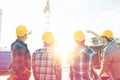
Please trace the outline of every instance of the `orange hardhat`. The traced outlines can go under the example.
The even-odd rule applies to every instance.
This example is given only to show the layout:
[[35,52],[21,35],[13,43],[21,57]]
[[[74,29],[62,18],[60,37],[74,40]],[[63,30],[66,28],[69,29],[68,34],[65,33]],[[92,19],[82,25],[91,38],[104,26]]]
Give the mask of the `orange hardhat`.
[[74,40],[79,41],[83,41],[85,39],[85,35],[84,35],[83,31],[76,31],[74,34]]
[[31,75],[31,71],[27,69],[23,72],[23,76],[24,74],[26,78],[29,79]]
[[104,36],[108,38],[113,38],[113,32],[110,30],[106,30],[100,35],[103,36]]
[[16,31],[16,35],[20,37],[24,36],[26,34],[27,30],[26,26],[22,25],[18,25],[20,26],[17,26]]
[[42,36],[42,38],[43,42],[48,43],[52,42],[54,39],[53,33],[48,31],[49,32],[44,32]]
[[17,80],[18,77],[15,75],[11,75],[11,76],[6,79],[8,80]]

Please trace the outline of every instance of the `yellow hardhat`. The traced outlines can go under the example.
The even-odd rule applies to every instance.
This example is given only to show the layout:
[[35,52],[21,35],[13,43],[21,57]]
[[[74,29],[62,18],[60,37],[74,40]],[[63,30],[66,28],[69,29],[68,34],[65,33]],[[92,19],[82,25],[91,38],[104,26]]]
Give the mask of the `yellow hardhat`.
[[113,32],[110,30],[105,30],[102,34],[101,36],[104,36],[108,38],[113,38]]
[[27,30],[26,26],[22,25],[18,25],[20,26],[17,26],[16,31],[16,35],[20,37],[24,36],[26,34]]
[[85,39],[85,35],[84,35],[83,31],[76,31],[74,34],[74,40],[79,41],[83,41]]
[[52,42],[54,40],[54,36],[53,36],[52,32],[44,32],[42,36],[42,38],[43,42],[48,43]]

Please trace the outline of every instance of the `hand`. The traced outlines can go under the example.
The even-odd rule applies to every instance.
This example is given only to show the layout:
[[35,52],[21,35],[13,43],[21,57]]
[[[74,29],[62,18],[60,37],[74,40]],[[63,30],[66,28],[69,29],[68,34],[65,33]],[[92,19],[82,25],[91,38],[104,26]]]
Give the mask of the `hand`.
[[32,34],[32,31],[30,31],[26,34],[28,35]]
[[105,70],[103,69],[101,69],[99,75],[99,76],[103,76],[101,75],[104,74]]

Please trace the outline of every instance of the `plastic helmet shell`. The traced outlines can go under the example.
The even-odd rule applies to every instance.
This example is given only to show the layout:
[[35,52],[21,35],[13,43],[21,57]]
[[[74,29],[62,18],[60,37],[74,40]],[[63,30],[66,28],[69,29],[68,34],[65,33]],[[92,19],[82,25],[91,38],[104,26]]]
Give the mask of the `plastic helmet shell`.
[[52,42],[54,40],[54,36],[53,36],[52,32],[44,32],[42,36],[42,38],[43,42],[48,43]]
[[79,41],[83,41],[85,39],[85,35],[84,35],[83,31],[76,31],[74,34],[74,40]]
[[105,30],[102,34],[101,36],[104,36],[108,38],[113,38],[113,32],[110,30]]
[[18,25],[20,26],[17,26],[16,31],[16,35],[20,37],[24,36],[26,34],[27,30],[26,26],[22,25]]

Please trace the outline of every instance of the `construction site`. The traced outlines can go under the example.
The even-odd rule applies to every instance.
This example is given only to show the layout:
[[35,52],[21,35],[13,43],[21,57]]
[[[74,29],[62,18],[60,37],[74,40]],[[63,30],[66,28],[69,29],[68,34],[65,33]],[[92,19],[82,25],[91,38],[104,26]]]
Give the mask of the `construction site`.
[[[44,44],[46,40],[42,39],[44,31],[45,32],[53,32],[54,37],[54,41],[59,54],[60,54],[62,63],[61,67],[62,71],[62,76],[61,80],[73,80],[71,79],[70,78],[70,70],[69,55],[73,50],[76,46],[77,40],[81,38],[81,37],[75,37],[73,39],[74,32],[80,30],[86,35],[82,37],[82,39],[84,39],[86,45],[92,49],[94,54],[91,56],[91,60],[92,66],[98,76],[99,76],[101,68],[102,62],[101,62],[104,57],[103,51],[104,45],[99,38],[93,35],[93,31],[100,35],[103,38],[107,36],[108,42],[110,38],[110,41],[114,39],[115,42],[119,45],[120,45],[120,35],[119,30],[120,22],[120,1],[118,0],[109,0],[111,1],[105,0],[100,0],[102,1],[96,0],[84,0],[86,1],[80,0],[33,0],[35,1],[29,0],[0,0],[0,80],[7,80],[10,75],[10,68],[12,57],[11,58],[12,52],[12,44],[16,39],[17,41],[18,35],[22,32],[21,30],[19,34],[17,34],[17,28],[15,28],[19,25],[25,25],[28,30],[28,34],[26,31],[26,34],[28,38],[25,43],[26,43],[30,53],[30,56],[32,56],[35,50],[43,47]],[[32,70],[31,71],[31,75],[29,80],[35,80],[34,77]],[[100,79],[98,80],[113,80],[115,79]],[[106,31],[106,33],[102,32],[105,30],[111,30],[111,33],[110,31]],[[116,77],[116,80],[120,80],[119,78],[117,79]],[[112,49],[108,51],[108,52],[112,50]],[[16,34],[15,32],[16,29]]]

